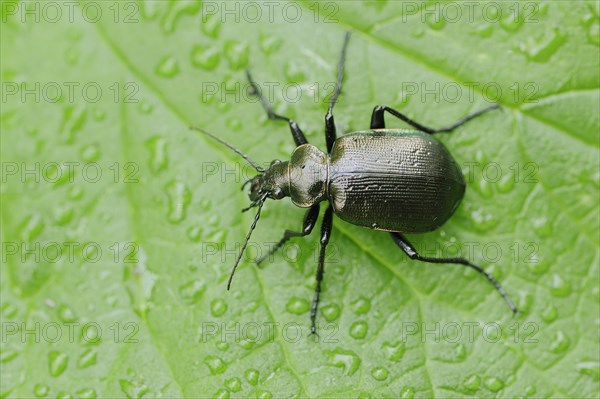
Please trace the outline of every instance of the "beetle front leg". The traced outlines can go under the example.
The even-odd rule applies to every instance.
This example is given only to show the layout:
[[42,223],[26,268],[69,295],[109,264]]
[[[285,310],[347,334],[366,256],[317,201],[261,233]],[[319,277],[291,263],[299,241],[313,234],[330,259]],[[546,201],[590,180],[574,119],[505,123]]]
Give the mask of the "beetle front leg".
[[494,104],[490,106],[468,115],[452,125],[438,129],[427,127],[416,122],[398,111],[383,105],[379,105],[374,108],[372,114],[370,126],[371,129],[380,129],[385,128],[384,113],[386,111],[401,120],[421,131],[431,134],[445,132],[449,132],[475,118],[491,110],[500,108],[498,104]]
[[310,316],[311,320],[311,334],[316,334],[316,318],[321,289],[321,283],[323,279],[324,269],[325,252],[329,241],[332,227],[333,213],[333,209],[331,205],[327,207],[321,226],[320,247],[319,258],[316,276],[316,286],[311,308],[311,312]]
[[394,241],[411,259],[429,263],[441,263],[460,264],[474,269],[485,276],[489,282],[493,284],[496,289],[500,294],[514,314],[516,314],[518,310],[514,304],[510,299],[502,287],[493,276],[479,266],[471,263],[467,260],[459,257],[449,258],[437,258],[421,256],[407,239],[401,234],[396,232],[392,232],[391,235]]
[[296,237],[301,237],[309,235],[312,231],[315,225],[319,215],[319,211],[320,207],[318,202],[310,208],[306,213],[304,218],[303,227],[302,231],[297,231],[285,230],[283,238],[265,255],[256,260],[257,265],[269,257],[291,238]]
[[342,90],[343,76],[347,47],[350,36],[349,30],[345,35],[343,44],[338,63],[338,67],[336,84],[331,98],[330,99],[327,113],[325,117],[325,132],[327,153],[330,153],[337,136],[335,124],[332,110]]
[[252,90],[252,94],[257,96],[266,112],[269,119],[276,120],[283,120],[287,122],[290,128],[294,141],[297,147],[308,142],[303,133],[296,122],[287,117],[275,113],[272,107],[262,94],[262,92],[258,86],[252,78],[249,70],[246,70],[246,74]]

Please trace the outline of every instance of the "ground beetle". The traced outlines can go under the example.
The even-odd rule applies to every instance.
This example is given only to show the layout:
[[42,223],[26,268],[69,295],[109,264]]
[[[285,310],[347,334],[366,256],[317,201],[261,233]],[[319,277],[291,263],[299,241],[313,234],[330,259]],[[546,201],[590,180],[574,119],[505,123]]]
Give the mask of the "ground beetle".
[[[308,236],[312,231],[318,218],[320,202],[329,201],[321,226],[320,250],[316,275],[316,286],[311,309],[311,333],[316,333],[315,322],[323,277],[325,252],[331,234],[333,213],[352,224],[389,232],[394,242],[412,259],[425,262],[460,264],[474,269],[486,277],[495,286],[514,314],[518,311],[496,279],[480,267],[463,258],[437,258],[421,256],[402,233],[423,233],[437,229],[452,215],[462,200],[465,189],[465,182],[460,168],[444,145],[432,136],[437,133],[449,132],[487,111],[498,108],[496,104],[469,115],[450,126],[440,129],[428,128],[387,106],[376,106],[373,111],[369,130],[353,132],[337,139],[332,109],[341,91],[346,51],[350,35],[347,31],[338,64],[336,85],[325,118],[325,131],[327,154],[308,143],[298,124],[289,118],[276,114],[263,96],[248,70],[247,75],[253,95],[258,96],[270,119],[287,121],[296,145],[289,161],[273,160],[268,169],[262,168],[239,150],[203,129],[193,128],[235,151],[253,166],[260,174],[244,183],[242,189],[249,183],[251,205],[242,211],[258,206],[258,210],[231,272],[227,286],[229,290],[233,276],[250,237],[259,219],[262,207],[268,198],[278,200],[288,196],[297,207],[308,208],[301,231],[286,230],[283,237],[268,253],[257,260],[258,264],[273,253],[292,237]],[[384,115],[385,111],[418,130],[385,128]]]

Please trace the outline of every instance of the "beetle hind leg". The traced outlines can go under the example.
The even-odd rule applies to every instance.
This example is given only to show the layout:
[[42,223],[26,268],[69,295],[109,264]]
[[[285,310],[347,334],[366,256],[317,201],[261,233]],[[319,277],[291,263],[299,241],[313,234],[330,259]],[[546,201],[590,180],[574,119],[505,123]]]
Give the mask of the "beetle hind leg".
[[255,81],[253,79],[249,70],[246,70],[246,74],[250,85],[251,92],[250,94],[257,96],[266,112],[269,119],[276,120],[282,120],[287,122],[290,128],[294,141],[297,147],[308,142],[302,131],[296,122],[289,118],[275,113],[272,107],[263,95],[262,92]]
[[459,257],[451,258],[437,258],[421,256],[407,239],[401,234],[396,232],[392,232],[391,235],[394,241],[411,259],[429,263],[441,263],[460,264],[475,269],[478,273],[483,274],[486,278],[496,289],[500,294],[514,314],[516,314],[518,310],[505,291],[495,278],[481,267],[471,263],[467,260]]
[[470,114],[453,124],[443,128],[431,128],[423,125],[409,118],[405,115],[394,109],[384,105],[379,105],[374,108],[372,114],[370,126],[371,129],[380,129],[385,128],[384,112],[387,112],[410,125],[419,130],[431,134],[445,132],[449,132],[475,118],[489,111],[500,108],[499,104],[494,104],[490,106]]
[[331,205],[327,207],[321,226],[320,247],[319,258],[316,276],[316,284],[315,291],[312,303],[310,316],[311,322],[311,334],[316,334],[316,318],[318,306],[320,298],[321,287],[321,283],[323,279],[324,269],[325,251],[330,239],[333,217],[333,209]]

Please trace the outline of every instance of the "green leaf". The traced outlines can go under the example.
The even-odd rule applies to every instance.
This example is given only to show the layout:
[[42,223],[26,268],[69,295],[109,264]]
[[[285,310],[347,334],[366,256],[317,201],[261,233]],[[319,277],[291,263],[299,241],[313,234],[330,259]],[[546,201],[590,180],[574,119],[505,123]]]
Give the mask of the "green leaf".
[[[2,142],[1,397],[597,397],[600,371],[597,317],[599,310],[599,14],[597,2],[426,3],[422,2],[259,3],[167,1],[48,3],[2,1]],[[253,172],[235,154],[188,129],[190,125],[204,127],[262,163],[288,158],[294,147],[286,124],[268,120],[256,100],[248,95],[244,69],[250,68],[277,111],[297,120],[310,142],[324,149],[323,119],[335,80],[338,55],[345,30],[353,31],[348,51],[343,92],[334,111],[339,134],[367,128],[373,106],[386,103],[425,125],[444,126],[495,101],[503,106],[440,138],[462,166],[469,186],[464,201],[451,220],[436,232],[408,237],[422,254],[430,256],[464,256],[487,269],[500,281],[521,312],[514,318],[494,288],[476,273],[460,266],[424,264],[408,260],[384,233],[355,227],[335,218],[318,317],[319,337],[308,336],[319,233],[294,241],[259,269],[251,262],[279,239],[285,229],[300,229],[303,212],[286,201],[268,202],[229,292],[225,283],[254,215],[238,212],[249,200],[238,188]],[[386,116],[388,126],[405,126]]]

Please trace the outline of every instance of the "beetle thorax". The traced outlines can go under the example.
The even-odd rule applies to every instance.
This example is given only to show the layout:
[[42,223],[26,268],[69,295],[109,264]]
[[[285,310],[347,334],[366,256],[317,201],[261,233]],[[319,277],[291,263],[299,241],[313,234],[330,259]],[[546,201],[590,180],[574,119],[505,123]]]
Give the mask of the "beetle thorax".
[[327,195],[328,163],[328,156],[316,147],[310,144],[303,144],[295,149],[288,164],[289,186],[289,194],[294,204],[300,207],[309,207],[326,199]]

